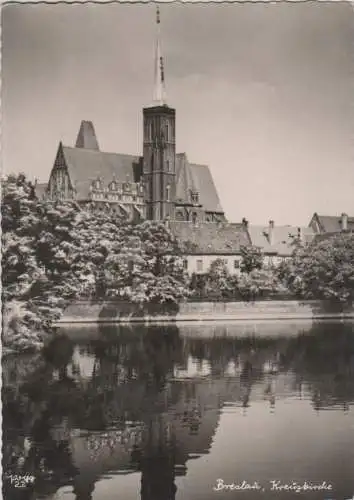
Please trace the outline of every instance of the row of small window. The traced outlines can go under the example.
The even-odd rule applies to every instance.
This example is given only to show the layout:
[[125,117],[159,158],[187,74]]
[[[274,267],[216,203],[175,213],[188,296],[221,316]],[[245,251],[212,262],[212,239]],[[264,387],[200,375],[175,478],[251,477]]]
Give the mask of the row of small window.
[[[197,213],[195,212],[194,212],[189,216],[188,216],[182,211],[177,211],[176,215],[176,219],[179,220],[186,220],[194,222],[192,223],[197,223],[198,217]],[[169,201],[168,199],[167,201]]]
[[[116,191],[120,188],[121,184],[117,182],[113,181],[109,183],[108,188],[110,191]],[[125,182],[127,183],[123,183],[123,187],[122,185],[124,191],[131,191],[133,187],[133,191],[135,191],[135,189],[134,189],[136,185],[135,183]],[[101,180],[97,178],[92,184],[93,189],[99,189],[97,190],[103,189],[103,184]],[[143,187],[141,184],[138,188],[139,193],[143,193]]]
[[[123,213],[120,209],[113,206],[97,205],[98,206],[92,205],[88,205],[87,208],[92,212],[101,212],[113,214],[116,214],[122,217]],[[127,211],[128,211],[128,208],[125,207]]]
[[[204,263],[203,259],[197,259],[196,262],[196,270],[197,272],[201,272],[205,271],[204,267]],[[240,260],[236,259],[233,262],[233,266],[236,270],[240,268]],[[188,270],[188,261],[186,258],[183,263],[185,271],[186,270]],[[228,259],[220,259],[226,267],[228,265],[229,261]]]
[[119,194],[107,195],[103,193],[96,193],[92,194],[91,198],[97,200],[117,201],[136,202],[137,200],[137,196],[135,195],[131,195],[127,196]]

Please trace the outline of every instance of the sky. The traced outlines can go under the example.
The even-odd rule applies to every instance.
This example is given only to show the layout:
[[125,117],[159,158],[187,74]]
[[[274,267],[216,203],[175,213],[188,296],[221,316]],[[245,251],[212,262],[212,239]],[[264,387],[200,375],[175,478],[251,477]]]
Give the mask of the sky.
[[[161,26],[168,104],[176,108],[177,152],[186,152],[190,162],[209,165],[225,212],[230,221],[240,221],[244,216],[253,224],[267,224],[270,218],[277,224],[307,225],[314,211],[326,215],[354,214],[354,11],[347,2],[282,3],[193,4],[170,4],[161,6]],[[142,154],[142,107],[151,104],[153,89],[153,68],[155,25],[155,8],[153,4],[63,5],[6,5],[2,10],[2,160],[4,173],[21,171],[41,182],[47,182],[60,140],[67,146],[74,145],[81,120],[92,120],[101,150],[131,154]]]

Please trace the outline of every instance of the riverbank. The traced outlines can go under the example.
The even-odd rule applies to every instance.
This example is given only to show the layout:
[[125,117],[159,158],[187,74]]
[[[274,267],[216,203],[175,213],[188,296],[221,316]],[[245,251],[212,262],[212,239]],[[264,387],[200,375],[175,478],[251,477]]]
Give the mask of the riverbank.
[[343,312],[336,312],[328,310],[321,302],[315,301],[302,302],[296,301],[269,301],[245,302],[189,302],[181,303],[178,313],[161,312],[161,310],[151,310],[147,313],[138,309],[135,304],[125,302],[107,301],[88,301],[78,301],[72,304],[65,310],[63,316],[55,325],[79,323],[150,323],[169,323],[210,322],[286,320],[354,319],[354,307],[347,309]]

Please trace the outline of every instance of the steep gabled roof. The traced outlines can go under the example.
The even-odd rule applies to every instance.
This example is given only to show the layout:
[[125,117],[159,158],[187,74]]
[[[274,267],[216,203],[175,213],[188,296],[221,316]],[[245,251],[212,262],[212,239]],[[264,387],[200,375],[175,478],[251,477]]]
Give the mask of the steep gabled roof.
[[185,153],[176,154],[176,200],[177,204],[191,204],[190,193],[192,191],[197,191],[199,194],[199,202],[207,212],[212,212],[223,213],[223,211],[211,173],[209,167],[205,165],[193,164],[189,163]]
[[[339,232],[342,230],[341,221],[341,216],[330,216],[318,215],[317,213],[312,217],[317,219],[319,224],[322,232],[331,233]],[[348,230],[354,230],[354,217],[349,217],[347,222],[348,226]],[[313,218],[311,221],[312,222]]]
[[286,257],[291,255],[294,249],[294,244],[299,234],[300,229],[302,236],[304,242],[311,242],[314,237],[314,233],[311,227],[297,227],[288,225],[278,226],[274,225],[271,240],[269,238],[269,226],[248,225],[248,232],[252,245],[261,248],[262,252],[270,254],[275,254]]
[[77,193],[78,199],[87,198],[93,180],[100,178],[105,185],[115,177],[118,182],[138,182],[140,177],[139,172],[139,166],[140,158],[137,156],[103,152],[80,148],[75,148],[63,146],[62,151],[69,174],[71,182]]
[[189,254],[231,255],[239,252],[241,246],[248,246],[250,243],[248,235],[242,224],[228,223],[205,222],[194,224],[193,222],[181,221],[170,221],[169,226],[171,231],[178,241],[186,245]]

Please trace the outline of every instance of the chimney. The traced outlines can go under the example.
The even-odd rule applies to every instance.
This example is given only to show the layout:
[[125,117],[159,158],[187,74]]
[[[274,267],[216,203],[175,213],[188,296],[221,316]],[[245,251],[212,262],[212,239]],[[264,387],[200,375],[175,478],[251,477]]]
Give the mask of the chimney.
[[341,231],[347,231],[348,229],[348,215],[344,213],[342,213],[341,216]]
[[274,222],[273,220],[269,220],[268,236],[269,244],[272,245],[273,243],[274,224]]
[[302,242],[303,240],[303,231],[301,227],[298,227],[297,230],[297,237],[298,241]]
[[248,224],[249,224],[247,219],[245,218],[242,219],[242,224],[246,230],[248,228]]

